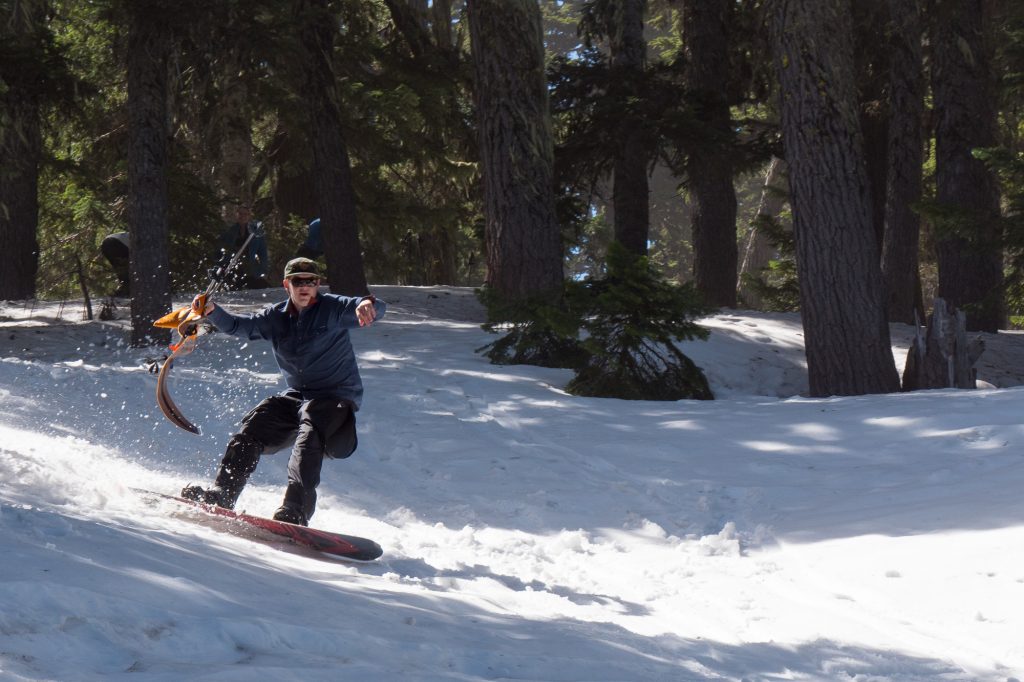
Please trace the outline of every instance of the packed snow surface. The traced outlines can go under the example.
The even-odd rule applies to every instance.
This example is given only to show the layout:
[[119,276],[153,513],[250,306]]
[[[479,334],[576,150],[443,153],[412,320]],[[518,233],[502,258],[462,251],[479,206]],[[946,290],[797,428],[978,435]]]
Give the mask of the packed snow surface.
[[[988,336],[978,375],[996,389],[809,399],[799,316],[732,311],[704,319],[711,337],[682,347],[705,370],[718,401],[650,402],[579,398],[564,393],[569,370],[492,365],[474,350],[495,338],[479,328],[483,315],[470,289],[374,287],[390,308],[384,320],[353,333],[366,390],[355,456],[325,463],[315,527],[373,538],[386,552],[376,563],[347,563],[282,543],[258,541],[217,530],[173,501],[146,500],[134,488],[174,493],[189,482],[208,483],[238,420],[263,397],[284,389],[268,344],[214,334],[174,367],[170,391],[186,416],[202,426],[201,437],[176,429],[157,410],[150,364],[163,350],[128,348],[125,301],[113,321],[82,322],[80,304],[0,303],[0,680],[461,680],[641,681],[658,680],[1017,680],[1024,677],[1024,430],[1024,339],[1014,332]],[[265,456],[238,506],[252,514],[272,514],[283,494],[287,455]],[[242,313],[282,299],[280,289],[223,295],[226,308]],[[901,370],[912,329],[893,325],[894,358]]]

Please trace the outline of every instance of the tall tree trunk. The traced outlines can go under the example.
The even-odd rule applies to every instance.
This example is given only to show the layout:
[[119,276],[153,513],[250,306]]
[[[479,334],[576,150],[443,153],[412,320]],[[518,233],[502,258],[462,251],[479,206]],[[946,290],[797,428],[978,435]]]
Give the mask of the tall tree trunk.
[[307,136],[297,134],[295,130],[279,120],[268,153],[268,160],[275,170],[273,185],[274,208],[283,220],[288,220],[292,216],[298,216],[305,224],[317,217],[318,207],[310,159],[312,153]]
[[429,236],[430,254],[429,271],[429,285],[453,285],[457,283],[456,247],[455,239],[452,231],[449,227],[442,225],[437,225]]
[[[458,283],[458,265],[459,255],[457,231],[451,223],[435,225],[431,239],[434,251],[432,255],[434,262],[432,284],[454,285]],[[441,62],[446,64],[445,71],[458,73],[459,56],[452,27],[452,0],[432,0],[430,4],[430,24],[435,49],[438,53]],[[448,121],[460,121],[464,118],[456,114],[461,106],[460,99],[454,92],[450,91],[444,96],[444,110],[452,113]],[[436,132],[427,132],[447,140],[453,136],[449,127],[441,126]]]
[[890,110],[887,93],[890,68],[890,51],[885,41],[889,28],[888,0],[860,0],[851,3],[854,25],[854,46],[855,84],[859,96],[860,122],[863,140],[863,152],[870,189],[872,223],[876,241],[880,252],[883,240],[885,219],[885,203],[888,168],[888,151]]
[[560,290],[562,282],[562,252],[560,231],[555,215],[553,183],[553,140],[547,90],[540,9],[535,0],[469,0],[467,5],[475,74],[474,100],[476,105],[483,180],[487,251],[487,285],[505,300],[521,300],[538,294]]
[[864,158],[869,186],[871,216],[873,233],[877,248],[880,253],[884,238],[885,214],[885,200],[888,180],[887,176],[888,172],[889,115],[884,102],[879,100],[861,102],[861,127],[864,143]]
[[[921,200],[923,152],[924,81],[922,57],[922,26],[919,0],[889,0],[892,23],[892,42],[890,74],[890,111],[887,182],[885,210],[885,226],[881,263],[889,321],[914,324],[914,307],[920,307],[916,294],[920,290],[918,252],[921,220],[912,206]],[[924,320],[924,312],[921,308],[919,320]]]
[[305,91],[312,124],[314,182],[321,221],[328,280],[333,292],[349,295],[361,295],[368,292],[357,222],[356,201],[349,158],[337,100],[337,90],[333,67],[334,43],[340,20],[329,7],[329,0],[295,0],[303,23],[302,38],[307,50],[305,69]]
[[728,24],[730,0],[687,0],[683,5],[683,39],[687,60],[686,79],[695,107],[698,119],[707,132],[706,143],[695,146],[690,150],[687,166],[687,180],[694,208],[692,223],[694,258],[694,283],[709,305],[735,308],[738,253],[736,230],[737,201],[732,176],[732,166],[726,145],[731,138],[731,120],[725,85],[729,80]]
[[435,44],[442,50],[450,50],[454,47],[452,27],[452,4],[451,0],[433,0],[431,7],[431,26],[434,36]]
[[4,41],[7,54],[13,56],[0,65],[0,255],[0,300],[11,300],[35,297],[39,253],[37,237],[38,221],[38,176],[42,145],[40,130],[40,110],[36,69],[30,67],[40,60],[38,39],[45,16],[45,3],[39,0],[10,3],[10,11],[0,11],[0,40]]
[[168,171],[168,62],[172,47],[172,40],[166,24],[147,2],[128,3],[129,23],[127,66],[127,102],[129,125],[128,177],[128,220],[130,235],[131,319],[132,323],[131,343],[134,347],[169,341],[169,330],[153,328],[153,321],[167,313],[171,308],[167,177]]
[[647,168],[653,154],[644,122],[629,113],[628,102],[638,97],[637,88],[642,81],[646,64],[646,44],[643,33],[643,23],[646,0],[622,0],[611,5],[610,30],[610,52],[611,80],[609,95],[621,107],[622,117],[618,124],[613,173],[613,219],[615,239],[633,253],[646,256],[649,231],[649,188]]
[[[396,28],[401,32],[413,56],[425,68],[433,65],[448,77],[457,69],[452,30],[451,1],[447,0],[384,0]],[[430,225],[407,241],[413,255],[412,266],[415,271],[412,280],[421,285],[454,284],[457,280],[457,243],[452,226],[445,224]],[[432,138],[448,139],[450,135],[443,120],[426,122],[424,134]],[[443,108],[455,112],[460,104],[450,93],[442,96]],[[456,113],[451,120],[460,119]]]
[[752,223],[745,247],[737,286],[740,298],[744,305],[756,310],[761,308],[763,301],[759,293],[745,283],[745,276],[758,277],[763,269],[767,268],[770,261],[777,252],[761,225],[763,220],[777,220],[788,198],[788,184],[786,162],[774,156],[768,166],[756,215]]
[[426,23],[427,12],[426,3],[421,0],[384,0],[390,15],[395,26],[403,36],[415,59],[424,59],[431,49],[430,37]]
[[223,94],[216,113],[219,119],[220,161],[219,184],[225,200],[229,207],[226,217],[230,223],[234,221],[235,213],[233,205],[239,203],[251,204],[253,198],[249,182],[253,161],[251,127],[251,114],[248,101],[249,91],[246,82],[239,76],[243,68],[241,56],[238,52],[239,48],[235,47],[233,53],[226,56],[225,65],[220,75],[222,82],[221,90]]
[[771,0],[769,7],[774,59],[781,89],[781,113],[786,159],[789,167],[801,304],[811,396],[820,396],[891,392],[899,389],[882,295],[879,253],[872,226],[868,179],[865,171],[854,81],[850,10],[847,0]]
[[935,115],[937,203],[957,213],[950,226],[942,226],[937,244],[939,275],[939,297],[967,313],[967,330],[996,332],[1004,323],[999,189],[994,177],[982,161],[972,157],[972,149],[996,146],[996,115],[986,31],[989,3],[984,0],[935,0],[932,76]]

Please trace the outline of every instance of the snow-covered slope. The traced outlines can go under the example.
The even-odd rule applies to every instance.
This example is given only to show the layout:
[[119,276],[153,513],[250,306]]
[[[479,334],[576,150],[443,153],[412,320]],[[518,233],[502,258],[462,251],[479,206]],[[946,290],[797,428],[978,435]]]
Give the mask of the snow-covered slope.
[[[173,491],[210,477],[237,420],[262,397],[282,388],[268,345],[216,335],[175,367],[172,394],[205,434],[197,437],[171,427],[156,408],[146,359],[160,354],[125,347],[125,321],[76,323],[77,310],[4,304],[0,318],[0,680],[704,680],[711,679],[1002,680],[1024,677],[1024,427],[1024,339],[1015,334],[991,335],[978,374],[1002,389],[812,400],[798,396],[807,387],[798,317],[737,312],[708,318],[711,340],[685,344],[721,399],[713,402],[630,402],[572,397],[562,391],[568,371],[491,365],[472,351],[492,338],[478,328],[482,312],[468,289],[376,287],[390,306],[386,319],[353,334],[366,386],[358,452],[349,460],[326,463],[315,526],[372,537],[386,552],[375,564],[344,563],[283,545],[257,542],[208,528],[169,503],[147,504],[131,488]],[[266,456],[238,505],[252,513],[271,514],[283,491],[286,455]],[[226,295],[225,304],[242,311],[279,299],[273,290]],[[901,368],[911,330],[894,326],[894,352]]]

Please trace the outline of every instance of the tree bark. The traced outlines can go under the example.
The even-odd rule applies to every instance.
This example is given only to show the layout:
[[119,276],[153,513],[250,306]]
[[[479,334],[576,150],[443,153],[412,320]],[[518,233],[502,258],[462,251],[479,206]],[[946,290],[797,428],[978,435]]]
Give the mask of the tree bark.
[[[437,71],[445,77],[453,77],[458,70],[451,26],[451,0],[384,0],[395,26],[402,35],[414,58],[425,69]],[[409,255],[410,283],[417,285],[448,285],[457,283],[457,242],[451,225],[430,224],[417,233],[408,235],[403,241]],[[423,135],[433,138],[448,139],[450,131],[445,128],[443,121],[428,121]],[[450,92],[441,96],[440,104],[446,110],[455,112],[459,105]],[[451,120],[462,118],[458,113]]]
[[562,282],[562,251],[560,231],[555,216],[553,184],[553,141],[546,79],[540,11],[536,0],[470,0],[467,4],[475,78],[474,90],[484,190],[488,273],[485,282],[502,298],[513,301],[560,290]]
[[846,0],[771,0],[769,7],[774,59],[781,89],[781,113],[786,159],[790,169],[791,204],[794,212],[794,235],[811,396],[846,395],[897,391],[899,387],[882,296],[879,252],[873,230],[868,179],[865,170],[853,73],[850,8]]
[[269,161],[276,170],[273,185],[273,197],[275,209],[284,221],[296,216],[306,223],[317,217],[318,210],[317,195],[314,188],[314,177],[309,157],[312,153],[307,136],[298,135],[294,129],[279,120],[268,154]]
[[778,157],[773,157],[768,166],[756,215],[747,238],[737,285],[739,298],[746,306],[756,310],[761,308],[763,301],[759,293],[745,283],[745,276],[756,277],[768,266],[770,261],[777,253],[760,224],[764,219],[777,220],[788,198],[788,185],[786,162]]
[[250,186],[250,177],[253,161],[249,93],[246,81],[239,76],[244,66],[236,46],[234,54],[226,55],[225,66],[220,75],[222,82],[222,97],[216,113],[220,130],[220,162],[219,182],[225,201],[229,206],[228,214],[224,216],[230,222],[234,221],[235,213],[233,205],[238,203],[251,204],[253,198]]
[[1000,194],[996,179],[982,161],[973,157],[972,150],[997,145],[995,100],[990,65],[990,48],[986,40],[989,3],[984,0],[935,0],[935,34],[933,40],[932,82],[936,123],[936,199],[940,206],[954,211],[953,230],[945,226],[937,243],[939,274],[939,297],[967,313],[967,330],[996,332],[1004,323],[1000,213]]
[[128,218],[130,237],[131,316],[132,325],[131,344],[136,347],[168,342],[170,330],[153,328],[153,321],[167,313],[171,308],[167,174],[168,170],[168,62],[173,42],[165,22],[144,3],[130,3],[127,66],[127,103],[129,124],[128,179]]
[[877,246],[881,252],[884,235],[886,193],[888,170],[888,147],[890,123],[890,108],[888,95],[890,56],[886,38],[890,27],[888,0],[859,0],[850,4],[854,26],[854,62],[855,84],[858,94],[864,158],[870,189],[872,223]]
[[45,17],[45,2],[37,0],[11,3],[9,12],[0,12],[0,39],[5,42],[8,53],[18,56],[0,65],[0,129],[0,255],[0,301],[35,297],[39,255],[38,235],[38,178],[42,147],[38,85],[29,64],[35,62],[39,47],[35,39]]
[[912,206],[920,201],[922,188],[924,92],[921,13],[919,0],[889,0],[892,23],[892,41],[890,75],[890,111],[885,221],[881,264],[885,289],[888,318],[890,322],[915,323],[914,311],[917,307],[922,317],[924,312],[916,295],[920,289],[918,256],[920,229],[920,218]]
[[349,157],[340,116],[333,65],[334,42],[338,31],[339,19],[329,7],[328,0],[295,0],[302,23],[302,42],[306,46],[305,87],[311,119],[314,177],[329,282],[332,292],[349,295],[362,295],[368,292],[358,228],[356,202]]
[[647,255],[650,217],[648,167],[652,154],[645,123],[629,112],[629,102],[637,97],[637,87],[642,81],[646,64],[646,44],[643,33],[646,0],[624,0],[611,4],[610,29],[610,76],[609,97],[620,106],[621,118],[618,123],[618,134],[614,142],[613,189],[613,224],[615,239],[634,254]]
[[415,3],[410,4],[409,0],[383,0],[395,26],[402,35],[415,58],[422,59],[431,51],[430,36],[426,22],[426,8]]
[[687,166],[687,181],[693,202],[692,234],[694,253],[694,281],[697,289],[711,306],[735,307],[738,254],[736,227],[737,204],[729,154],[723,150],[732,136],[730,111],[725,87],[729,80],[728,24],[730,0],[687,0],[683,5],[683,40],[687,60],[686,79],[698,119],[707,132],[707,142],[690,148]]
[[451,0],[434,0],[431,4],[431,26],[434,37],[434,41],[437,46],[442,49],[448,51],[455,47],[453,39],[452,24],[452,4]]

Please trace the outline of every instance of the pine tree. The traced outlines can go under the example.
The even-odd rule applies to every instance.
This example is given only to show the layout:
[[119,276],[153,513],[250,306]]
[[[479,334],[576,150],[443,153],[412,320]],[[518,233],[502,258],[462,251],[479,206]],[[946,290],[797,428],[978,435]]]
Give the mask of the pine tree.
[[783,140],[789,169],[800,294],[811,395],[819,396],[891,392],[899,389],[882,295],[878,248],[874,235],[853,74],[850,8],[844,0],[774,0],[769,4],[771,32],[780,87]]
[[688,148],[687,177],[694,207],[693,219],[694,279],[697,289],[714,306],[735,307],[738,253],[736,230],[737,201],[733,184],[731,155],[721,153],[732,137],[732,125],[727,94],[723,85],[730,81],[728,33],[731,15],[729,0],[705,0],[705,2],[683,2],[683,41],[687,59],[686,80],[696,117],[706,132],[706,138]]
[[674,344],[678,340],[705,339],[709,332],[694,322],[694,318],[708,311],[691,284],[679,286],[664,281],[651,267],[647,258],[629,252],[617,241],[609,247],[606,276],[592,278],[575,291],[573,303],[586,334],[583,344],[588,359],[565,389],[575,395],[647,400],[714,399],[703,372]]
[[974,154],[975,149],[996,147],[996,111],[991,69],[988,3],[981,0],[937,0],[934,9],[932,84],[934,96],[937,211],[932,214],[938,230],[936,246],[939,270],[939,296],[953,306],[967,312],[967,330],[995,332],[1004,325],[1000,207],[1000,192],[993,173]]
[[631,101],[638,99],[647,66],[644,20],[646,0],[624,0],[608,4],[606,9],[610,49],[609,68],[609,97],[619,105],[620,111],[616,134],[612,142],[614,148],[612,201],[615,239],[633,254],[647,255],[650,212],[648,170],[654,151],[654,142],[635,106],[630,105]]
[[47,81],[45,52],[48,40],[44,24],[47,3],[42,0],[28,0],[0,5],[0,254],[0,300],[29,298],[35,296],[39,251],[37,232],[39,213],[38,180],[42,148],[40,112],[41,85]]
[[127,61],[127,100],[129,135],[128,168],[128,222],[131,239],[130,249],[132,345],[141,346],[169,340],[169,330],[152,328],[153,321],[164,315],[171,308],[168,201],[168,63],[173,45],[167,3],[162,0],[126,3],[129,26]]
[[474,88],[484,191],[487,251],[487,285],[499,296],[510,301],[526,299],[544,292],[560,295],[562,278],[562,252],[560,231],[555,216],[553,177],[553,142],[547,89],[540,12],[536,0],[470,0],[467,5],[476,78]]
[[328,280],[335,292],[350,295],[361,295],[368,292],[358,229],[356,203],[349,156],[337,100],[337,88],[333,65],[335,40],[340,22],[326,0],[295,0],[295,13],[301,25],[300,37],[304,48],[304,92],[309,99],[307,106],[311,120],[311,134],[313,153],[314,183],[321,222]]
[[887,186],[885,204],[885,228],[881,264],[885,287],[888,318],[890,322],[915,323],[914,310],[918,309],[918,320],[923,319],[923,304],[919,300],[920,283],[918,262],[920,219],[915,206],[921,201],[922,189],[924,86],[922,55],[923,32],[919,0],[889,0],[892,42],[889,90],[891,117],[889,125]]

